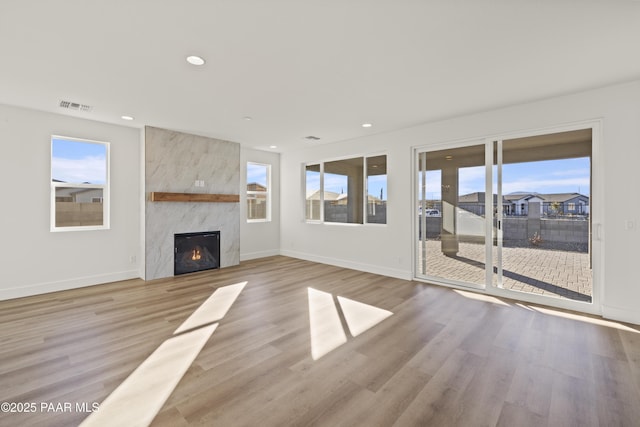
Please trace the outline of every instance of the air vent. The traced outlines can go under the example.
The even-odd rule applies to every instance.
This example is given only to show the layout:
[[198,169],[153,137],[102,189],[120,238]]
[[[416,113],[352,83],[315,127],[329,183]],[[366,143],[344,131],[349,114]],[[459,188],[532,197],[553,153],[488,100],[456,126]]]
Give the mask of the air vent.
[[315,141],[320,140],[320,138],[315,136],[309,135],[311,136],[307,136],[304,138],[310,141]]
[[93,107],[88,105],[62,100],[59,104],[60,107],[72,110],[79,111],[89,112],[91,111]]

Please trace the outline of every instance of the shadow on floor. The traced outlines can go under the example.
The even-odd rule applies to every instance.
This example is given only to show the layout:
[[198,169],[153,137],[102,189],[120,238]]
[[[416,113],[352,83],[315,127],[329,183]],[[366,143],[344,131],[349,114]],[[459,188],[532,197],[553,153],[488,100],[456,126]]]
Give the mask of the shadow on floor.
[[[507,270],[503,270],[503,277],[543,290],[568,299],[579,301],[588,302],[592,302],[592,296],[581,293],[547,282]],[[467,264],[485,270],[485,263],[474,260],[464,257],[456,255],[457,256],[451,256],[451,258],[458,260]],[[493,269],[497,275],[497,269],[495,266]]]

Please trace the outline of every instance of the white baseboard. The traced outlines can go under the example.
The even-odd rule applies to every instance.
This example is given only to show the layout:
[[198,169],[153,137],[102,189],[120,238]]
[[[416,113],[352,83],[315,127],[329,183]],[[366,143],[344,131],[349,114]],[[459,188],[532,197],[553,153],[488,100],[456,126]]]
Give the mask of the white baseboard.
[[608,319],[630,323],[637,325],[640,325],[640,312],[637,310],[631,310],[623,308],[615,307],[604,304],[602,306],[602,316]]
[[136,270],[112,273],[100,275],[83,277],[51,282],[37,284],[19,287],[4,289],[0,289],[0,300],[7,300],[49,293],[54,292],[79,288],[124,280],[132,279],[140,277],[140,271]]
[[261,258],[280,255],[281,254],[279,250],[275,249],[276,250],[261,251],[257,252],[245,253],[241,253],[240,256],[240,261],[244,261]]
[[365,263],[361,263],[340,259],[293,251],[285,250],[280,250],[281,255],[330,265],[362,271],[405,280],[412,280],[412,272],[404,270],[389,268]]

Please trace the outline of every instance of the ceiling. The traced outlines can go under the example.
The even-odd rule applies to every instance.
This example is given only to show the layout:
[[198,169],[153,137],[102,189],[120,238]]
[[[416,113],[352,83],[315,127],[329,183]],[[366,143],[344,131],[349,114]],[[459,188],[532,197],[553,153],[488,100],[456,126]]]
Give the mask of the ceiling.
[[[149,125],[239,142],[247,146],[280,152],[397,130],[419,124],[636,79],[640,78],[640,1],[630,0],[393,0],[268,0],[110,0],[67,0],[49,1],[1,0],[0,5],[0,103],[137,127]],[[62,100],[91,106],[91,111],[72,111],[58,106]],[[184,61],[192,53],[204,57],[207,64],[197,68]],[[134,116],[133,122],[121,120],[122,115]],[[321,138],[311,143],[306,136]]]

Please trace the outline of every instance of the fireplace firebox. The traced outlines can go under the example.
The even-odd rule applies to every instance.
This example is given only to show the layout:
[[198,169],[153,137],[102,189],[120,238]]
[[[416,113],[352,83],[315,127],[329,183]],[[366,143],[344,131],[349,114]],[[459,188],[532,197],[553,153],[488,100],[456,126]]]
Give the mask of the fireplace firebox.
[[209,232],[183,233],[174,235],[174,275],[178,275],[212,269],[216,269],[220,267],[220,231],[211,231]]

